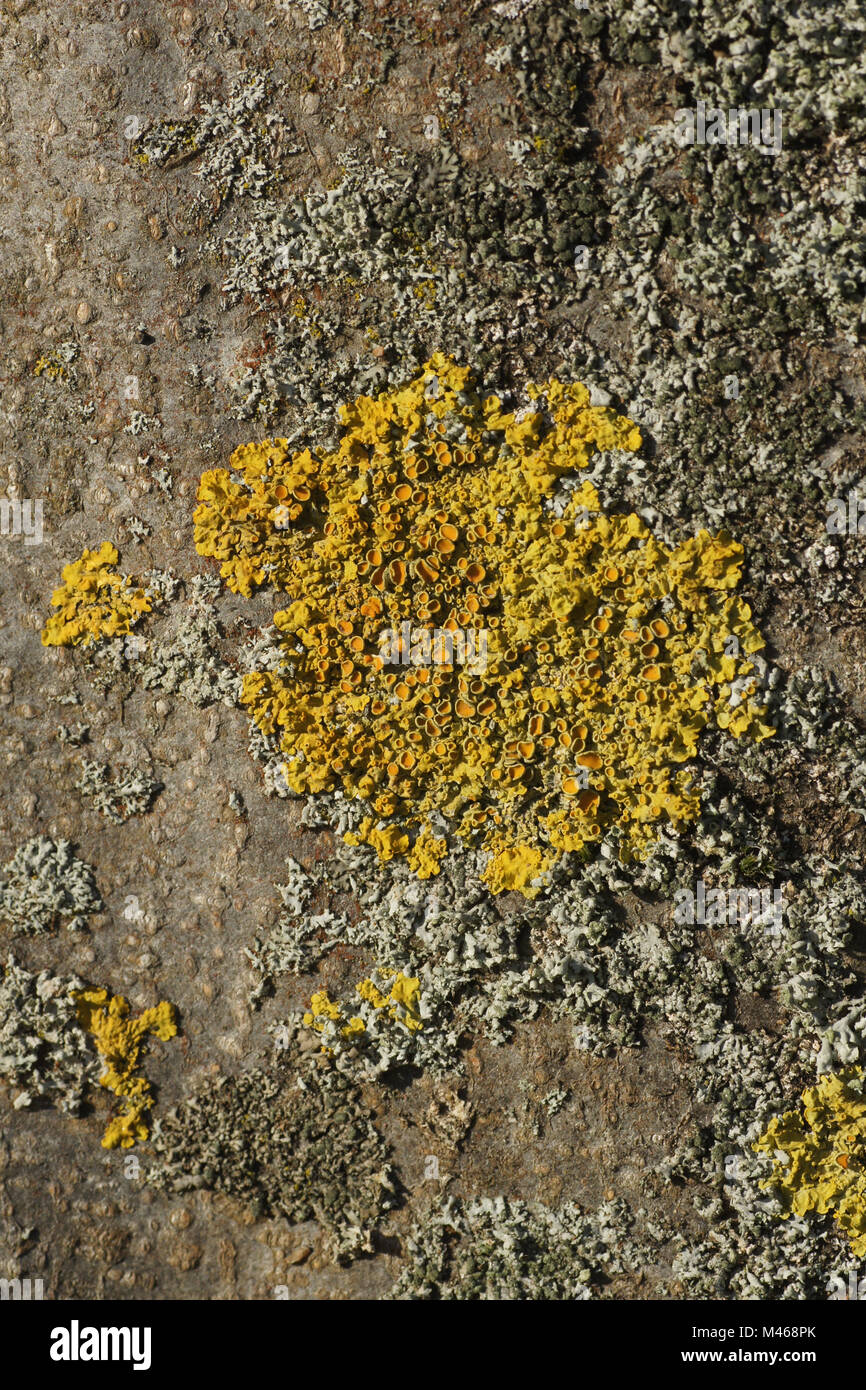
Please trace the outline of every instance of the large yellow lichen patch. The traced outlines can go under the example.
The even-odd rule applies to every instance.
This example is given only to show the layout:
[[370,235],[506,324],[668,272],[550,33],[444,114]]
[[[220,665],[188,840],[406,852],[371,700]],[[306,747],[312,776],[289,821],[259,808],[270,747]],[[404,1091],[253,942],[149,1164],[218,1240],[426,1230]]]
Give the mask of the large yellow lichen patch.
[[856,1067],[822,1077],[817,1085],[802,1092],[802,1113],[794,1110],[774,1119],[754,1146],[755,1151],[778,1156],[771,1176],[761,1186],[777,1190],[787,1209],[785,1214],[832,1213],[849,1240],[855,1256],[866,1256],[866,1105],[863,1095],[863,1070]]
[[599,450],[636,450],[642,441],[635,423],[591,402],[585,386],[554,381],[529,389],[531,408],[510,414],[495,396],[479,396],[470,370],[438,354],[407,385],[342,407],[342,439],[334,452],[293,452],[279,439],[244,445],[233,454],[230,467],[203,474],[194,521],[197,550],[220,561],[227,585],[244,596],[266,583],[289,596],[275,620],[285,655],[283,670],[246,675],[241,696],[261,730],[279,739],[288,786],[299,793],[339,789],[370,807],[356,835],[384,859],[404,854],[420,877],[435,873],[446,850],[446,829],[487,852],[486,881],[492,890],[535,891],[533,884],[564,851],[581,850],[618,826],[624,855],[643,853],[659,823],[692,820],[700,807],[683,764],[694,754],[699,734],[710,718],[733,734],[761,738],[772,732],[756,705],[751,654],[763,647],[747,605],[732,592],[739,581],[742,548],[726,534],[701,533],[672,550],[660,543],[637,515],[605,516],[593,485],[579,482],[554,511],[547,502],[561,477],[584,471]]
[[86,989],[75,995],[79,1022],[92,1035],[105,1062],[105,1070],[100,1079],[101,1085],[111,1090],[121,1101],[123,1111],[109,1122],[102,1143],[105,1148],[130,1147],[137,1141],[147,1138],[148,1130],[144,1117],[155,1101],[148,1079],[138,1073],[148,1035],[167,1041],[177,1034],[174,1007],[166,1001],[146,1010],[138,1018],[129,1018],[129,1003],[121,996],[110,997],[105,989]]
[[85,550],[80,558],[63,568],[63,584],[54,591],[51,605],[59,611],[48,619],[42,633],[42,641],[45,646],[90,644],[105,638],[127,634],[142,615],[151,610],[151,600],[144,590],[133,585],[129,579],[117,571],[118,551],[110,542],[104,542],[98,550]]

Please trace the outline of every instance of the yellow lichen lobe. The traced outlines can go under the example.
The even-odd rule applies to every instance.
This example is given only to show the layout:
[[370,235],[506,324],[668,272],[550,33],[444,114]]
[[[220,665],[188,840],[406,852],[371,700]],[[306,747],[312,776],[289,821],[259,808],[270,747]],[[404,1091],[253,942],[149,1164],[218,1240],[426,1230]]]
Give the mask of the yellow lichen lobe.
[[552,863],[554,856],[550,855],[545,856],[539,848],[525,845],[506,846],[494,851],[484,873],[484,878],[492,892],[517,891],[530,898],[537,895],[539,888],[533,884]]
[[406,855],[409,866],[418,877],[423,880],[439,873],[441,861],[447,852],[447,840],[442,837],[437,838],[427,827],[423,827],[416,837],[413,845]]
[[56,354],[40,355],[32,370],[35,377],[44,376],[52,380],[64,380],[68,374],[66,366]]
[[42,644],[48,646],[90,644],[105,638],[128,634],[141,615],[150,611],[152,602],[143,589],[137,588],[115,568],[119,557],[116,548],[109,542],[104,542],[98,550],[85,550],[80,558],[64,567],[62,572],[63,584],[54,591],[51,605],[59,611],[48,619],[42,632]]
[[420,1015],[420,980],[416,977],[410,977],[401,972],[379,969],[375,972],[377,980],[365,979],[356,988],[360,997],[373,1004],[374,1008],[386,1010],[392,1021],[401,1025],[409,1032],[421,1031],[423,1026]]
[[[342,437],[334,451],[292,453],[281,438],[245,445],[233,454],[230,468],[204,474],[194,518],[197,550],[217,560],[229,588],[246,595],[265,582],[288,596],[274,620],[285,657],[282,668],[246,674],[241,697],[260,729],[280,745],[288,787],[299,794],[338,790],[370,807],[348,841],[372,845],[382,862],[402,855],[422,878],[436,873],[447,848],[441,825],[488,856],[484,878],[492,891],[538,892],[538,881],[563,853],[589,849],[615,829],[624,858],[646,854],[660,824],[694,820],[701,805],[684,766],[711,718],[735,737],[769,736],[750,657],[764,645],[736,593],[744,550],[726,533],[701,532],[675,548],[664,546],[637,515],[604,515],[593,484],[578,479],[600,449],[637,450],[642,440],[635,423],[607,407],[592,407],[586,386],[554,380],[527,388],[532,406],[515,414],[496,395],[482,396],[469,369],[438,353],[407,384],[342,406]],[[547,500],[566,475],[575,486],[549,510]]]
[[856,1066],[821,1077],[817,1085],[806,1089],[802,1096],[802,1111],[796,1110],[774,1118],[754,1146],[756,1152],[778,1156],[772,1174],[761,1185],[776,1191],[788,1210],[783,1214],[832,1213],[850,1243],[854,1256],[866,1256],[866,1103],[863,1096],[863,1069]]
[[[367,1032],[371,1019],[377,1015],[398,1029],[411,1034],[422,1031],[420,979],[393,969],[377,967],[355,987],[361,1002],[361,1014],[350,1014],[344,1005],[331,999],[326,989],[312,994],[310,1008],[303,1016],[303,1024],[321,1034],[326,1043],[333,1044],[341,1039],[352,1042]],[[332,1051],[333,1047],[325,1046],[324,1051]]]
[[106,1065],[99,1082],[121,1099],[122,1112],[110,1121],[102,1141],[103,1147],[110,1149],[117,1147],[128,1148],[147,1137],[148,1129],[144,1117],[154,1104],[152,1089],[146,1077],[138,1074],[139,1065],[147,1049],[146,1039],[150,1035],[165,1041],[177,1034],[174,1007],[165,1001],[145,1011],[137,1018],[129,1018],[129,1002],[121,996],[110,997],[106,989],[85,989],[75,994],[79,1022],[93,1037]]

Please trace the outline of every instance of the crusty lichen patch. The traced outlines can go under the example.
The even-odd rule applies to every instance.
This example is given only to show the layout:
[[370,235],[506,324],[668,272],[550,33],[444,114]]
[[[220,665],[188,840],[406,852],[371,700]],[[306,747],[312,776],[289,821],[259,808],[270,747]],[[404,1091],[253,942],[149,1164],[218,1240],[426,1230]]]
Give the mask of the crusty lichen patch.
[[80,558],[63,568],[63,584],[54,591],[51,605],[59,611],[48,619],[42,632],[43,646],[89,645],[100,640],[129,633],[140,617],[151,610],[151,598],[143,588],[137,587],[116,569],[119,557],[117,549],[109,542],[104,542],[98,550],[84,550]]
[[350,1258],[372,1249],[371,1238],[382,1213],[393,1204],[393,1187],[387,1163],[388,1151],[355,1084],[321,1059],[323,1065],[312,1062],[293,1074],[280,1062],[268,1071],[256,1069],[234,1077],[221,1075],[163,1118],[152,1139],[157,1158],[146,1178],[157,1187],[180,1192],[201,1187],[224,1192],[246,1203],[257,1216],[285,1216],[291,1223],[315,1219],[323,1225],[329,1251],[337,1258]]
[[129,1018],[129,1002],[121,996],[110,997],[106,989],[83,989],[75,995],[79,1023],[94,1039],[106,1066],[99,1083],[113,1092],[121,1101],[121,1112],[109,1122],[101,1144],[106,1148],[128,1148],[148,1136],[148,1128],[144,1117],[155,1103],[151,1083],[138,1070],[147,1048],[146,1040],[149,1035],[167,1041],[178,1033],[173,1005],[164,1001],[135,1018]]
[[244,595],[267,583],[288,594],[289,605],[274,617],[284,657],[282,668],[247,674],[241,695],[260,731],[278,740],[287,784],[296,794],[336,790],[370,805],[356,833],[385,860],[404,855],[421,878],[436,873],[447,846],[441,823],[488,854],[485,880],[494,893],[513,888],[531,896],[541,875],[566,851],[583,850],[617,827],[624,857],[645,852],[658,825],[693,820],[701,805],[685,768],[710,717],[730,734],[760,739],[768,735],[750,656],[764,646],[745,603],[735,595],[743,551],[729,535],[704,532],[670,550],[636,515],[606,516],[589,481],[575,487],[557,516],[544,505],[558,479],[584,470],[598,450],[637,450],[642,438],[631,420],[591,403],[586,387],[554,381],[528,390],[534,407],[515,414],[477,391],[471,370],[438,353],[404,386],[342,407],[342,440],[333,452],[290,451],[280,439],[242,446],[230,467],[202,475],[194,534],[199,553],[218,559],[228,587]]
[[[154,1104],[154,1095],[148,1079],[138,1073],[149,1035],[166,1041],[178,1033],[172,1004],[164,1002],[135,1018],[129,1018],[129,1003],[120,996],[111,997],[106,989],[88,987],[76,976],[63,977],[44,971],[33,975],[11,956],[0,964],[0,1080],[15,1087],[14,1104],[17,1109],[43,1098],[53,1101],[63,1110],[78,1114],[87,1091],[97,1082],[114,1092],[121,1102],[121,1112],[109,1122],[102,1143],[104,1148],[129,1147],[149,1134],[145,1117]],[[101,1074],[93,1042],[104,1064]]]
[[866,1255],[866,1102],[863,1095],[863,1068],[853,1067],[821,1077],[817,1085],[802,1092],[802,1111],[792,1111],[773,1119],[754,1147],[757,1152],[777,1156],[771,1177],[761,1185],[776,1190],[786,1207],[785,1215],[832,1214],[850,1242],[852,1251],[857,1258]]

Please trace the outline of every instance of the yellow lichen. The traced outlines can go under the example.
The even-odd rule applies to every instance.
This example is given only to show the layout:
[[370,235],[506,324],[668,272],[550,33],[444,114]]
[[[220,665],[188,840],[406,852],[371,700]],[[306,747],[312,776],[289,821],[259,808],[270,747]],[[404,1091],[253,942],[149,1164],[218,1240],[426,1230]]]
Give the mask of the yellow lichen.
[[43,375],[52,380],[64,380],[68,374],[66,364],[55,354],[40,356],[34,366],[33,373],[37,377]]
[[857,1258],[866,1255],[866,1103],[863,1096],[863,1069],[855,1067],[821,1077],[817,1085],[803,1091],[801,1109],[774,1118],[754,1146],[755,1151],[777,1157],[772,1174],[761,1186],[776,1190],[787,1208],[784,1214],[832,1213],[851,1244],[852,1251]]
[[403,972],[381,969],[375,972],[378,984],[372,979],[366,979],[357,986],[357,993],[373,1005],[375,1009],[385,1009],[391,1020],[402,1025],[409,1032],[421,1031],[423,1027],[420,1016],[420,982],[418,978],[406,976]]
[[246,674],[241,697],[263,732],[279,740],[288,787],[299,794],[339,789],[371,808],[352,838],[374,845],[381,860],[404,854],[421,877],[436,872],[442,855],[441,822],[488,854],[485,878],[492,891],[537,892],[535,881],[567,850],[584,850],[617,826],[624,857],[646,853],[658,823],[694,820],[701,804],[684,767],[710,717],[734,736],[765,737],[773,731],[762,719],[750,655],[764,646],[745,603],[732,592],[739,581],[743,549],[725,532],[699,534],[673,549],[659,542],[638,515],[604,515],[595,488],[586,480],[552,511],[544,503],[560,477],[584,470],[599,450],[636,450],[642,441],[635,423],[605,407],[592,407],[586,387],[554,381],[528,389],[534,408],[516,415],[476,391],[471,371],[438,353],[407,385],[342,407],[342,439],[333,452],[292,451],[279,439],[243,445],[225,468],[203,474],[194,520],[197,550],[218,560],[227,585],[245,596],[264,583],[286,592],[288,603],[274,618],[286,656],[282,670]]
[[152,1089],[146,1077],[137,1074],[142,1057],[147,1051],[146,1038],[150,1035],[166,1040],[176,1036],[177,1030],[173,1005],[164,1001],[135,1018],[129,1018],[129,1004],[121,995],[110,998],[106,989],[85,989],[75,994],[79,1022],[93,1037],[107,1066],[99,1082],[120,1098],[122,1105],[122,1112],[110,1121],[102,1141],[103,1148],[111,1149],[117,1147],[128,1148],[147,1137],[148,1130],[144,1117],[154,1104]]
[[373,1017],[377,1015],[410,1034],[422,1031],[423,1025],[420,1013],[420,981],[399,971],[377,967],[370,977],[364,979],[355,987],[362,1002],[360,1013],[349,1015],[342,1004],[330,999],[326,989],[312,994],[310,1010],[303,1015],[304,1025],[323,1035],[326,1041],[332,1043],[340,1039],[354,1041],[366,1032]]
[[499,844],[495,836],[490,845],[491,857],[485,871],[485,880],[493,893],[512,890],[521,891],[527,898],[535,895],[532,885],[554,860],[555,856],[544,854],[539,848],[526,845],[511,846]]
[[420,879],[426,879],[438,873],[441,861],[447,852],[447,841],[443,838],[437,838],[425,826],[418,834],[412,847],[407,854],[407,863]]
[[135,587],[127,577],[117,572],[118,551],[110,542],[104,542],[98,550],[85,550],[79,559],[64,567],[62,574],[64,582],[52,595],[52,606],[60,611],[48,618],[42,633],[42,642],[45,646],[91,644],[104,638],[128,634],[141,615],[151,610],[151,600],[143,589]]

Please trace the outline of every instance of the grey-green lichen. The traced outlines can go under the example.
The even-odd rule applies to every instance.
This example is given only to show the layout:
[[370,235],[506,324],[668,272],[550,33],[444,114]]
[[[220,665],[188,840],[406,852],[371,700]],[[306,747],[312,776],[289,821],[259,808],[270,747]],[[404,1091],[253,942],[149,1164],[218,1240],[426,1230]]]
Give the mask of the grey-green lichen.
[[148,576],[148,593],[159,592],[161,612],[151,615],[142,632],[102,642],[87,655],[86,669],[96,689],[105,690],[122,682],[126,689],[138,684],[144,689],[179,696],[199,709],[217,702],[233,705],[237,702],[242,680],[223,654],[225,632],[215,602],[222,588],[215,576],[195,575],[182,585],[170,575],[153,572]]
[[80,778],[75,784],[77,789],[91,804],[93,808],[115,824],[121,824],[134,815],[143,815],[149,811],[154,800],[162,788],[162,784],[151,778],[143,769],[123,768],[113,774],[109,765],[92,760],[82,760]]
[[358,971],[356,980],[343,997],[331,999],[326,989],[312,991],[310,1005],[275,1027],[286,1044],[298,1035],[308,1047],[316,1043],[321,1052],[333,1058],[335,1066],[356,1077],[373,1078],[410,1067],[436,1074],[451,1072],[457,1064],[458,1030],[443,1012],[434,988],[424,987],[432,972],[426,971],[423,980],[395,967]]
[[601,1296],[612,1275],[620,1274],[631,1264],[630,1213],[623,1202],[605,1202],[595,1213],[585,1213],[572,1202],[555,1209],[514,1199],[484,1197],[461,1201],[455,1197],[426,1207],[418,1216],[406,1241],[406,1266],[387,1297],[392,1300],[537,1301],[586,1300]]
[[[713,775],[706,774],[707,807],[692,835],[664,837],[645,864],[623,866],[612,851],[587,864],[572,861],[553,875],[554,882],[518,914],[502,915],[486,891],[471,855],[452,850],[434,883],[422,883],[398,864],[373,873],[371,851],[338,844],[333,858],[308,873],[293,861],[290,882],[281,889],[284,908],[275,929],[248,953],[259,979],[253,996],[257,1000],[279,973],[311,974],[336,947],[352,946],[381,964],[419,976],[422,992],[436,1001],[441,1043],[450,1039],[454,1064],[460,1064],[455,1044],[460,1035],[482,1032],[502,1041],[518,1020],[534,1017],[545,1004],[573,1021],[577,1047],[597,1053],[637,1043],[647,1022],[658,1022],[692,1050],[718,1035],[738,993],[776,992],[788,1012],[793,1036],[811,1036],[857,993],[856,977],[839,969],[854,921],[866,916],[866,901],[855,862],[835,863],[817,856],[791,857],[733,789],[720,797]],[[777,863],[784,863],[785,903],[778,933],[761,924],[727,924],[708,933],[673,918],[674,892],[704,876],[708,885],[777,879]],[[351,822],[351,806],[346,801],[318,797],[304,811],[306,824],[326,823],[341,831]],[[316,913],[307,909],[314,891],[322,887],[331,897],[349,888],[361,906],[360,916],[341,914],[321,903]],[[654,920],[637,919],[623,907],[625,890],[651,896],[663,910]]]
[[22,844],[0,872],[0,923],[6,923],[14,933],[30,934],[50,931],[61,924],[77,932],[85,929],[88,915],[103,907],[91,867],[74,855],[70,842],[37,836]]
[[50,1102],[67,1113],[78,1114],[89,1089],[98,1087],[102,1064],[86,1033],[79,1025],[75,992],[83,987],[83,982],[74,976],[62,977],[45,970],[31,973],[11,955],[0,963],[0,1078],[9,1088],[14,1108],[27,1107],[40,1100]]
[[202,707],[215,702],[236,704],[242,680],[220,655],[222,630],[212,602],[221,589],[214,576],[195,576],[189,581],[186,602],[171,606],[165,632],[156,638],[144,657],[139,667],[142,687],[172,694],[176,693],[193,705]]
[[201,154],[198,174],[209,194],[216,193],[222,203],[232,195],[260,198],[274,182],[267,156],[278,136],[285,133],[285,124],[279,117],[263,109],[268,90],[265,74],[255,72],[237,79],[226,101],[206,102],[199,113],[183,121],[159,123],[136,140],[133,154],[144,166],[172,165]]

